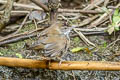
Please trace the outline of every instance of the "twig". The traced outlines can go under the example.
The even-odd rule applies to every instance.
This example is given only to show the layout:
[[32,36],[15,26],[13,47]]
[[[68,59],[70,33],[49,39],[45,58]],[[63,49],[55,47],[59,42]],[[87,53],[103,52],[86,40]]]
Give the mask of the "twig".
[[35,0],[29,0],[31,1],[40,7],[45,11],[48,12],[49,11],[48,7],[40,2],[41,1]]
[[108,10],[110,11],[105,13],[101,16],[99,16],[101,17],[92,23],[91,24],[89,27],[89,28],[94,27],[95,27],[105,20],[109,18],[109,15],[113,15],[111,13],[114,11],[112,10]]
[[[24,11],[18,10],[20,11],[16,10],[18,11],[11,11],[11,16],[15,16],[14,15],[18,16],[18,14],[21,15],[25,15],[29,13],[31,11],[26,11],[28,10]],[[0,11],[0,15],[4,14],[4,11]]]
[[78,31],[89,32],[98,32],[103,31],[103,32],[108,29],[106,28],[94,28],[90,29],[80,28],[74,28]]
[[89,44],[95,47],[96,47],[95,44],[94,44],[87,39],[80,31],[78,32],[74,27],[74,30],[80,37],[88,46]]
[[[104,13],[104,11],[100,11],[92,10],[82,10],[68,9],[58,9],[58,12],[64,12],[68,13],[66,12],[71,13],[84,13],[97,14]],[[14,2],[13,6],[21,7],[22,9],[22,7],[25,8],[38,10],[43,11],[43,9],[37,6],[29,5],[22,4],[16,3]],[[6,2],[7,1],[0,0],[1,5],[2,4],[5,4]]]
[[39,28],[36,30],[29,31],[22,33],[13,35],[5,37],[1,39],[0,40],[1,43],[2,41],[7,40],[11,38],[22,36],[31,34],[42,29],[43,28]]
[[110,0],[105,0],[104,3],[105,8],[108,4]]
[[48,21],[48,19],[43,19],[45,20],[38,21],[37,24],[38,24]]
[[[36,29],[37,31],[38,28],[38,27],[37,23],[35,19],[33,19]],[[38,34],[36,30],[36,32],[37,36]]]
[[6,44],[17,42],[20,40],[28,39],[28,38],[37,36],[37,34],[33,33],[38,31],[43,29],[41,28],[36,29],[38,30],[34,30],[30,32],[26,32],[19,34],[18,34],[11,36],[6,37],[1,40],[0,41],[0,46]]
[[120,41],[120,39],[118,37],[117,40],[114,41],[107,46],[102,52],[105,52],[106,49],[117,42]]
[[104,11],[91,10],[82,10],[70,9],[58,9],[58,12],[62,12],[71,13],[84,13],[97,14],[104,13]]
[[76,78],[74,72],[72,70],[72,75],[74,80],[76,80]]
[[106,0],[94,0],[94,2],[91,2],[93,3],[89,5],[82,10],[90,10],[94,8],[104,2]]
[[[28,13],[21,24],[17,31],[13,33],[13,35],[18,33],[22,28],[27,20],[28,16],[29,18],[30,13]],[[11,35],[12,35],[12,34],[11,33]]]
[[[23,4],[18,3],[14,2],[13,5],[14,6],[20,7],[23,8],[34,9],[42,11],[41,10],[43,11],[43,9],[37,6],[35,6]],[[6,4],[8,2],[1,0],[0,1],[1,4]]]
[[7,40],[0,42],[0,46],[6,44],[8,44],[20,41],[21,40],[27,39],[31,37],[35,37],[37,35],[35,34],[30,34],[28,35],[21,36],[8,40]]
[[90,18],[88,18],[84,20],[81,22],[80,23],[78,26],[80,27],[86,25],[90,23],[98,17],[100,16],[96,15]]

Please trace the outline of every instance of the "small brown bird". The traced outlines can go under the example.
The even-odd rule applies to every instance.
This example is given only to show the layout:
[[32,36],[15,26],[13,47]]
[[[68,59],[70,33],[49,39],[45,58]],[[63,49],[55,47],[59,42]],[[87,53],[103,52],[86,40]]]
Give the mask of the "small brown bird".
[[70,42],[66,35],[62,32],[61,33],[61,28],[62,24],[57,22],[55,22],[55,23],[51,25],[48,29],[44,30],[40,36],[40,37],[35,43],[30,46],[31,49],[39,51],[39,50],[43,50],[42,56],[43,55],[45,57],[47,57],[51,59],[53,59],[60,58],[65,52],[66,54],[66,52],[68,48],[70,43],[68,42]]

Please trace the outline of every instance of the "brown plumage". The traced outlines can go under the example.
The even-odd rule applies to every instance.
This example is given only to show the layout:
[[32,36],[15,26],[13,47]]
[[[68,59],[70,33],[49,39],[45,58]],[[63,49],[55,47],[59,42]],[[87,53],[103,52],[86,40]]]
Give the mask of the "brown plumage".
[[57,22],[53,24],[52,24],[48,29],[44,30],[40,36],[40,37],[35,43],[30,46],[30,48],[32,48],[34,50],[39,50],[37,51],[41,50],[45,51],[42,53],[44,57],[48,57],[52,59],[57,57],[61,57],[64,53],[66,53],[67,50],[69,46],[69,41],[66,36],[66,35],[63,34],[60,29],[61,29],[62,24]]

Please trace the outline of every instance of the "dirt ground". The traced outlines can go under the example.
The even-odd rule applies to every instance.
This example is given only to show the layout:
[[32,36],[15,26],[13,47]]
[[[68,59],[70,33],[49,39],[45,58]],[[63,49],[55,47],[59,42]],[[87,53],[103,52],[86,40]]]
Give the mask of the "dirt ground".
[[[56,70],[38,69],[32,69],[16,68],[1,66],[0,69],[0,79],[3,80],[35,80],[94,80],[119,80],[120,78],[120,71],[86,71],[74,70],[72,71]],[[114,46],[114,47],[111,48],[111,46],[105,50],[105,53],[102,52],[103,49],[101,49],[102,47],[99,49],[95,49],[93,52],[89,53],[85,51],[81,51],[76,53],[71,53],[69,50],[67,53],[63,58],[64,60],[77,61],[116,61],[118,62],[120,57],[119,55],[112,58],[112,56],[116,53],[112,53],[115,51],[120,49],[120,43],[116,43]],[[12,44],[13,46],[14,44],[16,49],[9,49],[0,48],[0,49],[5,50],[6,50],[6,54],[3,55],[5,56],[9,56],[16,57],[16,53],[22,53],[22,57],[23,55],[24,57],[29,54],[30,51],[27,50],[18,45],[18,43],[21,44],[25,42],[23,41],[20,42]],[[103,40],[104,41],[105,41],[109,40],[110,37],[108,36],[90,36],[89,39],[93,42],[99,45],[99,46],[103,46],[104,44]],[[71,48],[73,44],[77,46],[83,45],[83,41],[81,40],[79,40],[79,43],[77,43],[73,41],[71,41]],[[31,55],[30,55],[26,58],[31,58]],[[14,50],[15,54],[12,52]],[[110,44],[110,41],[109,43],[106,44]],[[71,40],[73,40],[72,38]],[[107,40],[106,39],[107,37]],[[11,44],[10,45],[11,47]],[[11,54],[12,53],[14,54]]]

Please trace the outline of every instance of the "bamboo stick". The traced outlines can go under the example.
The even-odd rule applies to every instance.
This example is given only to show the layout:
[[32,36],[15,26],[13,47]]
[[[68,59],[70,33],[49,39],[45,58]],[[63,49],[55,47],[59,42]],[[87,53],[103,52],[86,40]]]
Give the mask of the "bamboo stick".
[[49,61],[45,60],[41,61],[40,60],[24,59],[15,58],[5,57],[0,57],[0,66],[4,66],[15,67],[30,68],[39,68],[44,69],[59,70],[98,70],[111,71],[115,71],[120,70],[120,62],[116,62],[104,61],[63,61],[60,65],[59,62],[53,61]]
[[30,68],[43,68],[41,69],[47,68],[47,61],[43,61],[28,59],[22,59],[16,58],[4,57],[0,57],[0,66],[6,66],[13,67],[17,67]]
[[62,63],[59,67],[59,63],[55,62],[51,63],[49,67],[49,69],[56,70],[103,70],[107,71],[116,70],[120,70],[120,62],[114,62],[100,61],[66,61],[62,62]]

